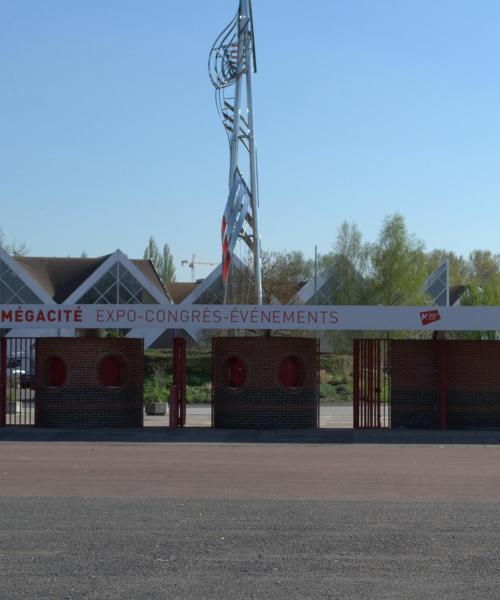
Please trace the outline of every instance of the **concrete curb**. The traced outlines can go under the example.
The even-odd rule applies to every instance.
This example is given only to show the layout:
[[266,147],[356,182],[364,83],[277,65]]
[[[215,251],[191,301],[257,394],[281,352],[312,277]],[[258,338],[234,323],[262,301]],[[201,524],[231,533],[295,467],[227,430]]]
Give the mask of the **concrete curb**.
[[251,430],[217,429],[205,427],[188,427],[181,429],[171,430],[165,427],[150,427],[142,429],[55,429],[32,427],[9,427],[0,428],[0,442],[44,442],[117,443],[177,443],[200,444],[394,444],[471,445],[500,445],[500,430],[449,430],[445,431],[435,430],[363,430],[341,429],[279,430]]

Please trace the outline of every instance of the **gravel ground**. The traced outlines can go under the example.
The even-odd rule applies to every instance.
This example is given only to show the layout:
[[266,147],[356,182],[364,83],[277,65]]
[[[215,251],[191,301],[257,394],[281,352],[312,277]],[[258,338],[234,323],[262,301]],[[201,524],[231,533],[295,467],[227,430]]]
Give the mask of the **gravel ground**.
[[326,598],[347,600],[352,599],[498,599],[500,579],[500,504],[415,503],[182,500],[129,498],[5,498],[0,498],[0,598],[6,599],[249,599],[254,598],[291,599]]

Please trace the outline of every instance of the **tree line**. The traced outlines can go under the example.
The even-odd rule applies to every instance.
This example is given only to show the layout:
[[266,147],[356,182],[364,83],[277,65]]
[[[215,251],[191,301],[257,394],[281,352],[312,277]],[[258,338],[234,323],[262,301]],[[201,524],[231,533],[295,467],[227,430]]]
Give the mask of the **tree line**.
[[[500,305],[500,255],[487,250],[475,249],[466,257],[457,254],[453,251],[445,249],[426,250],[424,242],[409,232],[404,217],[398,213],[385,217],[375,243],[364,242],[362,233],[355,223],[343,222],[340,226],[331,252],[318,258],[318,274],[334,265],[342,283],[335,297],[335,304],[392,305],[416,305],[429,303],[423,292],[424,281],[445,258],[450,260],[450,285],[466,286],[461,300],[462,304]],[[314,276],[315,265],[313,259],[308,259],[299,251],[263,252],[263,285],[265,302],[278,301],[284,303],[289,302],[305,280]]]
[[[466,286],[460,302],[466,305],[500,305],[500,255],[484,249],[474,249],[466,258],[448,249],[426,249],[424,242],[409,232],[404,217],[398,213],[385,217],[375,243],[366,242],[357,224],[344,221],[339,227],[331,252],[318,257],[317,270],[318,275],[333,266],[341,284],[333,300],[335,304],[390,305],[416,305],[428,303],[429,299],[424,296],[423,285],[426,278],[446,257],[450,262],[450,285]],[[263,251],[262,258],[263,294],[265,303],[287,303],[292,301],[303,283],[315,276],[315,261],[304,256],[303,251],[287,251]],[[176,277],[173,257],[169,245],[165,243],[161,249],[151,236],[144,252],[144,258],[151,260],[163,284],[174,281]],[[26,244],[8,243],[0,227],[0,245],[12,255],[23,255],[27,253]],[[251,270],[251,259],[247,265]]]

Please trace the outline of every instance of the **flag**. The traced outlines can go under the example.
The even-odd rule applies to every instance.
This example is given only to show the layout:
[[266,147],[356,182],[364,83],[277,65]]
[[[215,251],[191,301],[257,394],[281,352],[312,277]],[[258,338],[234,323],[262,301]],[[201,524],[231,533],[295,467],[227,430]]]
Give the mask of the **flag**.
[[237,168],[235,173],[222,219],[221,233],[222,249],[222,275],[224,284],[226,284],[232,258],[232,254],[247,215],[249,211],[249,200],[250,192],[239,170]]

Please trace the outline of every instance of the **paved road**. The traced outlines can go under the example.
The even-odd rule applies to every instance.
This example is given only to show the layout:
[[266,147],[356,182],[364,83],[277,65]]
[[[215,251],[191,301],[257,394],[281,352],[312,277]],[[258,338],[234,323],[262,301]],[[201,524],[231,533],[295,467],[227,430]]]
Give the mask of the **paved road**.
[[498,599],[500,580],[500,446],[303,445],[181,444],[156,443],[0,442],[0,599],[232,599],[375,599],[445,600]]
[[1,442],[0,447],[0,496],[109,496],[256,500],[260,499],[420,501],[500,501],[500,446],[463,446],[333,445],[216,445],[167,444],[11,443]]
[[4,499],[0,500],[0,597],[5,600],[46,599],[104,600],[223,599],[287,599],[454,600],[499,599],[500,543],[498,534],[499,504],[437,504],[361,502],[237,501],[93,498]]

